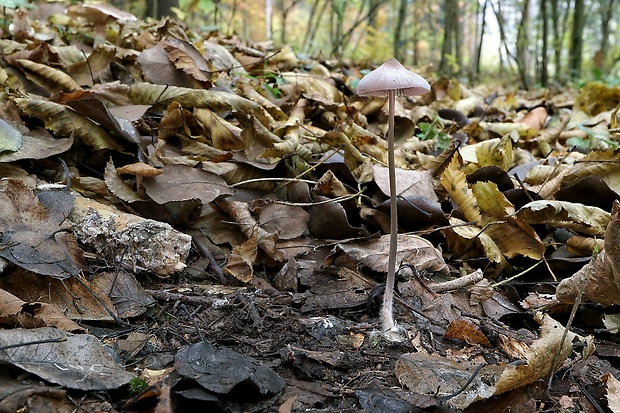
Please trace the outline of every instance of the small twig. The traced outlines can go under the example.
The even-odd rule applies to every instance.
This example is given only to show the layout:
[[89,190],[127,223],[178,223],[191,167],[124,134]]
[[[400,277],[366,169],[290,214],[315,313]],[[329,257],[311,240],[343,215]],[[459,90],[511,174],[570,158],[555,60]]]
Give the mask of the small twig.
[[180,304],[180,306],[179,306],[186,314],[190,319],[191,320],[196,331],[202,342],[206,341],[194,317],[189,312],[184,304]]
[[109,315],[114,319],[117,324],[125,326],[130,325],[122,320],[113,310],[109,308],[105,302],[82,280],[81,280],[79,275],[74,277],[75,280],[94,297],[96,301],[99,302]]
[[343,202],[348,200],[353,199],[363,194],[364,189],[363,189],[353,194],[339,197],[316,202],[300,203],[291,202],[275,200],[269,200],[269,202],[290,206],[295,206],[308,207],[325,204],[332,203],[336,203]]
[[557,367],[562,349],[566,340],[569,331],[575,316],[578,308],[581,303],[582,296],[588,282],[588,276],[582,280],[582,284],[578,290],[578,293],[576,297],[568,320],[558,347],[556,352],[553,358],[551,367],[548,379],[546,392],[546,396],[548,396],[552,384],[554,373]]
[[535,268],[543,262],[543,260],[542,260],[537,262],[537,263],[523,271],[513,276],[496,283],[492,285],[492,288],[495,288],[511,281],[527,273]]
[[226,278],[214,257],[209,249],[205,244],[200,237],[196,236],[196,234],[192,234],[192,240],[194,244],[200,251],[208,260],[215,274],[220,282],[225,285],[228,283]]
[[15,348],[33,345],[45,344],[50,343],[56,343],[63,342],[67,340],[64,336],[63,338],[51,339],[47,339],[41,340],[22,343],[18,343],[10,345],[2,346],[0,347],[0,351]]
[[439,397],[438,398],[438,404],[442,404],[462,393],[473,381],[478,374],[485,365],[486,364],[481,364],[476,367],[476,368],[468,380],[460,389],[455,392],[451,394]]
[[65,176],[65,191],[69,190],[71,186],[71,181],[70,172],[66,163],[61,157],[58,158],[63,168],[63,172]]
[[211,303],[203,297],[193,297],[181,294],[168,292],[169,291],[155,290],[149,289],[145,291],[152,296],[156,300],[162,302],[179,302],[185,304],[195,306],[208,305]]
[[434,292],[439,293],[456,290],[476,283],[484,278],[483,273],[481,269],[477,269],[477,270],[471,273],[461,277],[449,281],[438,283],[428,285]]
[[312,184],[316,184],[316,181],[312,180],[308,180],[295,178],[284,178],[271,177],[267,178],[256,178],[243,181],[234,184],[230,184],[229,187],[232,188],[243,185],[259,182],[270,181],[274,181],[297,182],[304,182]]

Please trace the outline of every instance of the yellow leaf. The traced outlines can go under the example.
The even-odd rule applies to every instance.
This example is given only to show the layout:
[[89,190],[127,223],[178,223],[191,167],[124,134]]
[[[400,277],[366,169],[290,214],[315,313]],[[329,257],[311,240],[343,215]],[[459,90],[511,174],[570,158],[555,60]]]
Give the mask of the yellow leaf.
[[499,191],[497,184],[490,182],[477,182],[472,185],[472,191],[475,197],[481,212],[485,213],[494,219],[503,219],[507,216],[514,213],[514,207],[506,198],[503,193]]
[[505,134],[501,139],[492,139],[481,142],[476,145],[476,155],[479,166],[485,166],[494,165],[499,167],[506,171],[513,165],[514,159],[514,154],[512,146],[512,142],[509,134]]
[[442,175],[440,181],[458,207],[463,213],[466,219],[471,222],[479,223],[481,219],[480,210],[475,197],[472,191],[467,184],[465,174],[459,168],[460,166],[457,157],[454,157]]

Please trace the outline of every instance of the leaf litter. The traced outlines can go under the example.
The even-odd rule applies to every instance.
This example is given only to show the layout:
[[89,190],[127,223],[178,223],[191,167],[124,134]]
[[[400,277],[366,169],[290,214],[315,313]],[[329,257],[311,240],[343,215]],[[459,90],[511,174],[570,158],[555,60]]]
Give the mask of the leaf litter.
[[[407,411],[447,406],[462,411],[505,409],[583,411],[592,403],[614,407],[618,402],[615,306],[620,304],[617,243],[619,157],[615,101],[599,97],[616,94],[616,89],[593,83],[578,91],[521,91],[501,86],[471,86],[427,73],[433,90],[422,97],[399,98],[396,103],[396,154],[399,221],[396,317],[407,340],[397,344],[383,340],[377,317],[388,260],[390,194],[387,183],[387,99],[358,97],[353,93],[363,71],[347,62],[316,61],[299,57],[289,48],[278,50],[244,43],[234,36],[194,33],[175,20],[143,21],[110,7],[77,4],[70,7],[71,21],[52,13],[61,24],[39,23],[29,32],[0,40],[3,53],[0,156],[0,255],[3,259],[0,287],[0,357],[8,368],[1,373],[2,387],[24,394],[21,402],[0,391],[0,410],[18,411],[47,399],[60,412],[79,399],[85,409],[104,411],[185,411],[191,407],[216,411]],[[606,394],[589,395],[587,386],[604,386]],[[101,399],[89,392],[114,389]],[[29,11],[8,9],[23,19]],[[91,24],[99,37],[87,36]]]

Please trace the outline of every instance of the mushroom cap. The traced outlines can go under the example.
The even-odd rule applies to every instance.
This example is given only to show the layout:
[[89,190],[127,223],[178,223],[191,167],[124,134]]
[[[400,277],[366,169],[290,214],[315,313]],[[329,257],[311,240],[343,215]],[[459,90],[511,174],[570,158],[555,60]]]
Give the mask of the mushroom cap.
[[357,86],[356,93],[361,96],[387,96],[389,91],[395,91],[397,96],[406,96],[421,95],[430,91],[430,85],[423,77],[407,69],[397,60],[392,58],[386,61],[380,66],[363,77]]
[[163,173],[163,170],[154,167],[150,165],[144,163],[138,162],[139,163],[130,164],[117,168],[116,170],[118,174],[127,174],[142,177],[150,177],[159,175]]

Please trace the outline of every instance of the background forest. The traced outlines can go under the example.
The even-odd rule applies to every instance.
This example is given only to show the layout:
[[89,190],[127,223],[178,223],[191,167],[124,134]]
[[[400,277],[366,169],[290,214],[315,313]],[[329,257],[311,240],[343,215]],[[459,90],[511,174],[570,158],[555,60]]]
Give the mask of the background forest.
[[[595,79],[617,84],[620,57],[619,30],[620,2],[616,0],[391,0],[180,0],[160,0],[157,7],[148,5],[148,14],[160,16],[170,10],[195,30],[217,29],[226,34],[237,34],[246,40],[259,41],[272,40],[277,48],[289,44],[298,54],[327,59],[333,57],[352,59],[357,62],[379,63],[392,56],[423,71],[476,80],[507,73],[518,77],[523,87],[530,88],[536,85],[563,84],[570,80]],[[116,1],[116,5],[140,13],[140,6]]]

